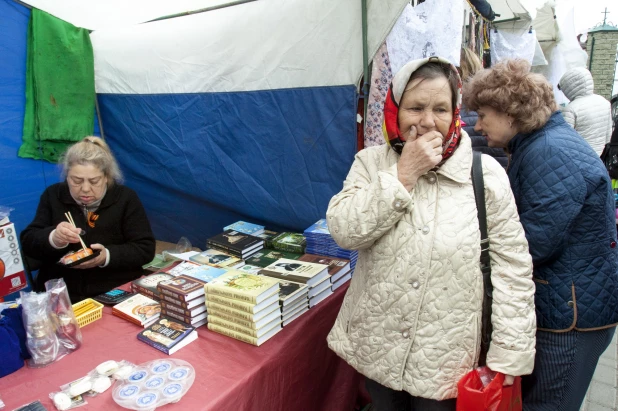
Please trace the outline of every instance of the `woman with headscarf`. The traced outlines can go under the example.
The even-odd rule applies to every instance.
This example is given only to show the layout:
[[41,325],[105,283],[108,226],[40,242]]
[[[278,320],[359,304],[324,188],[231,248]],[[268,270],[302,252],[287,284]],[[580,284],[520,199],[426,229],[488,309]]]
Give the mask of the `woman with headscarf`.
[[598,155],[564,119],[555,101],[552,87],[542,75],[531,73],[529,63],[523,60],[507,60],[477,74],[466,87],[464,97],[467,106],[479,113],[476,130],[485,134],[490,146],[505,148],[510,155],[508,174],[522,224],[529,244],[534,266],[533,277],[536,287],[535,296],[537,319],[535,372],[521,380],[524,411],[549,410],[556,411],[579,410],[600,356],[610,343],[618,320],[618,251],[616,245],[615,202],[608,174]]
[[[368,148],[358,153],[341,191],[331,199],[327,213],[328,228],[340,247],[360,250],[356,270],[335,324],[328,337],[329,347],[367,378],[367,387],[377,410],[454,410],[458,380],[477,366],[480,348],[483,283],[479,261],[481,251],[479,225],[471,177],[473,156],[470,139],[460,126],[461,82],[455,68],[444,59],[432,57],[407,63],[394,77],[386,99],[384,130],[388,145]],[[534,286],[531,277],[531,259],[504,168],[489,156],[482,156],[493,289],[493,334],[486,361],[488,368],[506,375],[506,384],[512,383],[514,377],[532,372],[535,348]]]

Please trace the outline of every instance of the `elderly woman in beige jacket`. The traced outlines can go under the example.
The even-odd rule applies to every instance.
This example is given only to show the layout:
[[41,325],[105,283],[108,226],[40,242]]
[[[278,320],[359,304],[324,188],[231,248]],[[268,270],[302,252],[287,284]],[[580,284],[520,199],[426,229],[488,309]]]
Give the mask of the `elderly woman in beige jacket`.
[[[461,84],[456,69],[444,59],[433,57],[409,62],[395,76],[386,98],[384,131],[388,145],[368,148],[358,153],[341,191],[331,199],[327,213],[329,229],[337,243],[344,248],[360,250],[357,268],[335,324],[328,337],[329,347],[367,378],[367,386],[377,410],[455,410],[458,380],[477,366],[479,356],[483,283],[480,267],[480,232],[471,178],[472,152],[470,138],[461,129],[459,115]],[[513,377],[531,373],[534,364],[536,323],[531,259],[506,172],[492,157],[482,155],[493,288],[493,334],[487,358],[488,368],[507,375],[506,383],[512,383]]]

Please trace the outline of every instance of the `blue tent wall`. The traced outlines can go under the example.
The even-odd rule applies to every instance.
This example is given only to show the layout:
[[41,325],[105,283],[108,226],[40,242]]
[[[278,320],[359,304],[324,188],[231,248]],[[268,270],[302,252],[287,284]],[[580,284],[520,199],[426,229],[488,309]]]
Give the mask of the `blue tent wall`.
[[106,138],[120,162],[129,186],[137,191],[146,208],[157,238],[175,242],[183,235],[188,237],[194,245],[204,248],[208,237],[220,232],[224,226],[240,219],[263,224],[272,229],[302,231],[324,216],[329,200],[341,187],[356,152],[356,113],[357,95],[354,85],[242,92],[153,95],[100,95],[99,99]]

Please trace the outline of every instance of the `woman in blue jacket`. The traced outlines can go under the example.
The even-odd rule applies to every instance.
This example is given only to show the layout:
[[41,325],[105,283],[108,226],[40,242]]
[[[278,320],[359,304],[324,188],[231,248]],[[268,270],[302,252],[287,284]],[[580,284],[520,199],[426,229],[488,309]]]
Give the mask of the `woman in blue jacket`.
[[508,175],[533,259],[533,278],[536,284],[537,340],[535,367],[532,375],[522,378],[523,410],[579,410],[600,356],[610,343],[618,321],[618,251],[616,240],[615,203],[609,176],[598,156],[579,134],[565,122],[555,102],[551,85],[540,75],[529,72],[530,65],[522,60],[509,60],[477,73],[464,89],[464,103],[479,114],[475,129],[484,133],[490,147],[503,147],[510,156]]

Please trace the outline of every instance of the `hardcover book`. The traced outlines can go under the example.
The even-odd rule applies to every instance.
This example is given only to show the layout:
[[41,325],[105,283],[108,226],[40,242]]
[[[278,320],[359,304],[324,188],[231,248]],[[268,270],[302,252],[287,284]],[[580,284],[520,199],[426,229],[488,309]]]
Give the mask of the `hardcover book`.
[[174,297],[162,293],[162,301],[165,301],[171,303],[188,310],[191,310],[200,305],[203,305],[205,301],[205,296],[203,295],[197,298],[187,301],[180,300]]
[[258,237],[256,237],[233,230],[228,230],[208,239],[207,244],[209,247],[221,249],[232,255],[242,258],[253,253],[257,250],[263,248],[264,240]]
[[206,293],[219,295],[251,303],[258,304],[275,292],[279,290],[279,283],[272,278],[250,274],[241,271],[231,270],[227,273],[222,275],[205,285]]
[[185,309],[185,308],[174,303],[169,302],[163,299],[162,299],[160,303],[163,311],[164,310],[169,312],[173,312],[179,315],[190,318],[194,317],[206,311],[206,304],[199,304],[194,307],[190,309]]
[[148,297],[141,294],[136,294],[135,296],[131,297],[116,305],[112,309],[113,314],[141,326],[148,326],[158,318],[160,314],[161,308],[160,304],[156,301]]
[[242,221],[237,221],[237,222],[227,226],[223,228],[224,231],[228,230],[232,230],[247,234],[254,236],[258,236],[263,233],[265,228],[264,226],[246,222]]
[[339,279],[334,283],[332,285],[332,290],[334,291],[346,283],[351,279],[352,275],[350,272]]
[[289,305],[282,308],[282,317],[287,317],[291,315],[289,314],[295,312],[298,310],[302,308],[309,308],[309,302],[306,295],[302,298],[292,304]]
[[250,264],[246,264],[241,267],[237,268],[237,270],[245,272],[252,274],[258,274],[259,272],[263,267],[251,265]]
[[268,248],[272,248],[272,241],[275,237],[279,235],[279,233],[273,231],[267,230],[263,230],[265,231],[261,234],[257,236],[261,238],[265,241],[265,247]]
[[281,329],[281,325],[279,324],[270,330],[260,338],[255,337],[242,333],[234,331],[222,326],[216,324],[208,323],[208,329],[218,333],[238,340],[244,342],[257,346],[259,346],[278,333]]
[[206,302],[213,302],[231,307],[232,308],[254,314],[271,305],[274,303],[279,301],[279,294],[276,292],[269,297],[265,299],[258,304],[251,303],[214,294],[206,294]]
[[257,322],[276,309],[280,316],[281,312],[279,303],[277,302],[263,309],[256,313],[249,313],[245,311],[240,310],[221,304],[213,302],[206,302],[207,310],[210,315],[218,315],[222,316],[223,314],[233,316],[238,318],[244,320],[252,322]]
[[158,285],[158,289],[160,293],[185,302],[190,301],[204,294],[204,286],[206,282],[184,275],[180,275],[176,277],[168,280],[159,281]]
[[244,261],[239,258],[217,249],[208,249],[190,257],[190,260],[198,263],[199,264],[204,264],[219,268],[229,269],[239,267],[244,265]]
[[312,254],[304,254],[297,260],[315,263],[328,265],[328,272],[331,277],[331,282],[333,283],[350,271],[350,260],[338,258],[323,256]]
[[305,310],[300,310],[288,317],[283,319],[282,326],[284,327],[288,325],[296,319],[303,315],[304,313],[308,311],[308,308],[303,309]]
[[302,234],[298,233],[283,232],[278,235],[272,239],[272,248],[278,249],[280,250],[289,251],[301,254],[305,252],[306,240]]
[[218,326],[224,327],[229,330],[244,334],[248,336],[253,337],[259,338],[266,334],[275,327],[280,325],[283,319],[279,316],[270,322],[266,324],[261,328],[256,329],[248,327],[243,326],[234,322],[228,321],[221,319],[215,322],[211,321],[209,322]]
[[309,289],[308,294],[308,298],[310,299],[327,289],[330,289],[332,284],[330,280],[331,279],[327,277],[322,280],[311,288]]
[[173,272],[169,273],[176,276],[181,275],[188,276],[206,283],[223,274],[228,270],[207,265],[199,264],[190,261],[186,261],[174,268]]
[[282,317],[281,311],[277,308],[271,311],[258,320],[256,321],[252,321],[240,318],[230,314],[218,312],[216,313],[213,312],[208,314],[209,321],[216,324],[222,325],[226,324],[222,321],[227,321],[235,323],[248,328],[257,329],[263,328],[265,324],[267,324],[274,320]]
[[246,264],[262,267],[266,267],[269,265],[282,258],[291,259],[296,260],[301,258],[302,254],[279,250],[271,249],[262,249],[250,257],[246,260]]
[[314,236],[323,237],[321,236],[326,235],[330,236],[330,232],[327,225],[326,219],[321,219],[309,227],[304,231],[305,236]]
[[136,292],[158,300],[161,298],[157,286],[160,281],[171,279],[174,277],[170,274],[158,272],[135,280],[131,282],[131,288],[133,292]]
[[309,308],[311,308],[319,303],[325,299],[329,296],[333,294],[333,292],[331,288],[327,288],[322,292],[311,298],[310,297],[309,304]]
[[162,317],[137,335],[137,339],[169,355],[174,353],[191,342],[198,338],[194,327],[171,318],[167,317]]
[[279,260],[260,271],[260,275],[268,276],[285,280],[303,283],[310,287],[312,287],[320,282],[325,278],[329,277],[328,272],[328,266],[324,264],[320,264],[295,260],[283,259]]
[[161,316],[166,316],[190,325],[194,326],[199,323],[206,319],[207,319],[208,313],[205,311],[198,315],[194,317],[186,317],[173,311],[169,311],[164,308],[162,308],[161,312]]
[[279,294],[279,298],[281,306],[285,307],[303,297],[307,298],[306,295],[308,293],[308,289],[307,285],[300,283],[284,280],[279,280],[280,287]]

